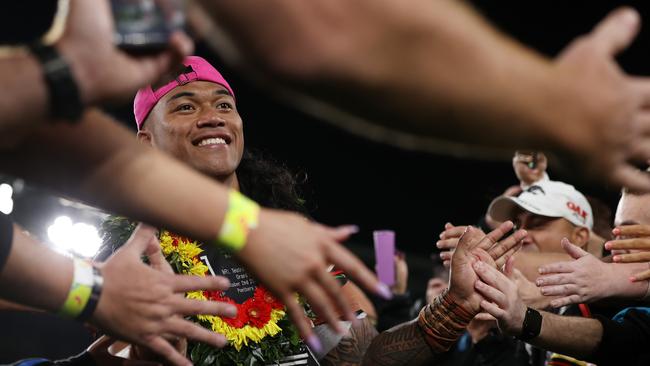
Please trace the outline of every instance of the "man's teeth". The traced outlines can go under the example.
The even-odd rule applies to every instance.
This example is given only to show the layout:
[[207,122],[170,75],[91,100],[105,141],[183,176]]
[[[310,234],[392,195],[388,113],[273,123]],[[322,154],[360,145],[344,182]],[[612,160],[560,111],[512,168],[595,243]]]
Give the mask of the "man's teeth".
[[222,138],[209,138],[201,141],[200,142],[198,145],[199,146],[213,145],[220,144],[226,144],[226,141]]

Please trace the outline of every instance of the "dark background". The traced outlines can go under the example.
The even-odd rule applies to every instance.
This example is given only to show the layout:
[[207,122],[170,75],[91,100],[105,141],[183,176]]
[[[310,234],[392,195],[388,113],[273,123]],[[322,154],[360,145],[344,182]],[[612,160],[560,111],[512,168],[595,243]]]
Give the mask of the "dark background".
[[[461,224],[474,223],[481,216],[490,200],[509,186],[517,183],[510,161],[492,161],[463,159],[404,150],[371,142],[338,130],[325,122],[279,103],[265,93],[259,91],[234,70],[224,65],[202,45],[198,45],[197,53],[212,60],[222,72],[237,94],[238,108],[244,121],[247,146],[253,146],[265,150],[297,172],[305,172],[308,177],[305,189],[316,219],[327,224],[358,224],[362,230],[348,245],[369,264],[373,265],[371,232],[376,229],[392,229],[396,231],[398,248],[406,252],[411,271],[410,289],[416,295],[422,294],[430,271],[430,256],[435,250],[435,241],[445,221]],[[596,22],[618,5],[629,4],[640,10],[644,19],[650,22],[650,7],[642,2],[592,1],[499,1],[477,0],[473,2],[482,13],[506,33],[549,56],[556,55],[572,38],[589,31]],[[32,1],[4,4],[0,25],[1,43],[24,42],[48,28],[54,1]],[[43,236],[46,225],[63,212],[71,210],[38,189],[32,189],[27,181],[26,188],[15,196],[14,218],[37,235]],[[634,44],[619,59],[623,68],[630,73],[650,75],[649,59],[647,49],[650,44],[650,27],[643,29]],[[616,191],[595,183],[577,185],[582,192],[600,197],[613,211],[618,195]],[[131,106],[110,109],[126,125],[133,127]],[[550,175],[554,179],[575,183],[575,178],[562,175],[551,166]],[[0,341],[0,356],[10,354],[7,350],[16,348]],[[60,347],[57,352],[65,354],[68,350]],[[486,133],[500,133],[486,128]],[[3,327],[11,325],[2,320]],[[14,329],[21,327],[17,321]]]

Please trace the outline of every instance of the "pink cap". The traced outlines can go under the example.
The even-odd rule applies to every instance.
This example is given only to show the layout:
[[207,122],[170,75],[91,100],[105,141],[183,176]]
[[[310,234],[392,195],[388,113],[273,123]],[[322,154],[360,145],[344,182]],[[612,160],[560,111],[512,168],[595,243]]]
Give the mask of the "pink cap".
[[139,131],[147,117],[158,101],[164,96],[176,87],[181,86],[194,81],[210,81],[224,86],[234,97],[234,93],[230,86],[220,73],[209,63],[204,59],[198,56],[187,56],[183,62],[185,66],[190,67],[192,71],[180,75],[165,85],[155,90],[154,91],[150,85],[139,90],[136,95],[134,101],[134,113],[137,126]]

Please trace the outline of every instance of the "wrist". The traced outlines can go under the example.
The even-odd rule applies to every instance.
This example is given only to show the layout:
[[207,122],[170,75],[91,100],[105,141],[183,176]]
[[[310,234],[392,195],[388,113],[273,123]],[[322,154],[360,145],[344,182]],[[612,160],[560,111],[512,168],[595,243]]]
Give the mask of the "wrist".
[[430,304],[424,307],[421,311],[418,317],[417,322],[418,328],[422,331],[424,339],[431,348],[433,352],[440,353],[447,351],[451,346],[465,331],[469,323],[474,317],[475,313],[471,312],[460,303],[459,304],[449,290],[440,295]]
[[240,252],[245,246],[249,238],[250,231],[258,227],[260,212],[260,206],[256,203],[235,190],[230,190],[228,197],[228,206],[221,227],[219,234],[216,240],[217,244],[234,252]]
[[95,73],[91,72],[93,69],[93,65],[88,67],[83,57],[78,51],[78,47],[70,44],[64,41],[60,41],[54,45],[54,47],[66,61],[68,64],[79,89],[80,98],[83,105],[91,105],[95,103],[95,86],[94,77]]
[[474,315],[481,312],[480,302],[481,304],[482,298],[477,293],[473,293],[468,296],[459,295],[453,288],[453,285],[449,290],[444,293],[449,298],[456,304],[457,304],[468,312]]
[[81,321],[91,318],[98,304],[103,287],[103,277],[99,268],[93,265],[90,261],[73,258],[74,268],[74,273],[68,293],[64,302],[57,313],[61,316],[71,318]]

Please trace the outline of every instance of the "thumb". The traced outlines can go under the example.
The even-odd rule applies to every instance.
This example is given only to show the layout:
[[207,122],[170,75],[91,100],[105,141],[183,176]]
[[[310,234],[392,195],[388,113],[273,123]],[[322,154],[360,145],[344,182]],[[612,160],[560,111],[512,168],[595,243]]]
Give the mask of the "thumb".
[[141,223],[136,227],[128,241],[127,241],[123,247],[123,250],[132,251],[137,252],[138,255],[146,254],[152,244],[152,239],[155,239],[155,233],[156,229],[154,227]]
[[585,251],[579,247],[569,242],[568,238],[563,238],[561,242],[561,244],[563,248],[572,258],[577,259],[589,254],[589,253]]
[[640,26],[640,17],[637,11],[628,7],[623,7],[612,12],[595,27],[590,36],[592,42],[600,49],[609,54],[614,55],[622,51],[630,45],[638,33]]

